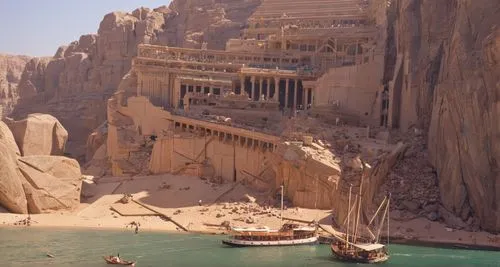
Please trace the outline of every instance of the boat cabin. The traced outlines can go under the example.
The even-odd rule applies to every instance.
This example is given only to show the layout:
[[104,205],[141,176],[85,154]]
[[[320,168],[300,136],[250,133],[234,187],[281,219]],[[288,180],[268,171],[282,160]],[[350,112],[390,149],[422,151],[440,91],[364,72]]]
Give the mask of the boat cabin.
[[351,243],[348,245],[343,242],[339,242],[332,244],[331,248],[333,253],[340,259],[342,260],[354,262],[368,263],[385,262],[389,257],[388,252],[385,245],[376,243],[372,244],[355,244]]
[[269,241],[292,240],[312,238],[316,236],[316,228],[312,227],[305,226],[301,226],[297,224],[284,224],[281,229],[277,230],[272,230],[266,227],[258,228],[233,228],[232,233],[233,239],[237,240],[252,241]]

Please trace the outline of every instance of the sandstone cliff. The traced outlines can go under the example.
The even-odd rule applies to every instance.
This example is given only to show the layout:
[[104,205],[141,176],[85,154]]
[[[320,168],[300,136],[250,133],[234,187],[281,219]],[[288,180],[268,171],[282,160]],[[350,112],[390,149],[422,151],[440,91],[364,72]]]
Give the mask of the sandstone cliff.
[[[400,126],[404,131],[414,123],[428,132],[428,148],[430,160],[437,172],[443,211],[452,213],[463,221],[471,223],[478,219],[482,228],[489,231],[498,232],[500,228],[500,174],[499,170],[500,154],[500,26],[500,2],[495,0],[402,0],[393,2],[389,14],[391,22],[388,31],[391,40],[388,46],[388,65],[386,71],[390,79],[396,81],[395,90],[401,94],[401,108],[406,109],[400,119]],[[396,57],[402,58],[401,69],[397,70]],[[390,77],[393,72],[397,76]]]
[[30,59],[30,58],[26,56],[22,56],[4,55],[0,54],[0,119],[11,112],[19,97],[17,89],[22,74],[26,64]]
[[155,9],[139,8],[130,13],[114,12],[106,15],[100,25],[97,34],[82,35],[78,41],[59,48],[52,59],[36,59],[28,64],[19,87],[21,100],[11,116],[17,119],[31,113],[49,113],[58,118],[69,131],[68,152],[74,157],[83,161],[86,153],[85,144],[90,133],[106,120],[106,101],[117,88],[121,78],[131,69],[131,59],[136,55],[138,43],[147,43],[200,48],[203,42],[208,42],[208,48],[223,49],[228,38],[237,36],[247,19],[259,4],[260,0],[242,1],[223,0],[219,1],[195,0],[191,1],[176,0],[168,7],[163,6]]

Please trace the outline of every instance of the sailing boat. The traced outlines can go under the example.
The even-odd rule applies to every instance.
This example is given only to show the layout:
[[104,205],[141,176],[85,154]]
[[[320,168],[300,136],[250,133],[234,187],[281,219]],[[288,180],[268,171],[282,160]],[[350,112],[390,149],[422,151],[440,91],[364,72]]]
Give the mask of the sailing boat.
[[[357,201],[357,215],[355,221],[354,234],[350,236],[350,218],[352,210],[351,207],[351,201],[352,185],[350,185],[349,194],[349,209],[347,217],[347,229],[345,239],[337,237],[339,240],[331,245],[332,252],[336,258],[342,261],[364,263],[379,263],[387,261],[389,258],[389,254],[387,250],[386,245],[379,243],[380,234],[386,218],[387,218],[387,245],[389,242],[389,214],[390,194],[386,195],[386,196],[378,208],[375,214],[367,225],[367,230],[371,237],[369,238],[363,238],[358,235],[359,220],[361,205],[361,196],[365,164],[363,162],[363,173],[361,179],[360,190]],[[369,227],[374,221],[379,212],[380,212],[385,205],[384,213],[375,236]]]
[[[222,243],[230,246],[237,247],[260,246],[283,246],[300,245],[313,244],[317,243],[319,237],[317,233],[317,225],[313,227],[309,226],[303,226],[296,224],[288,223],[282,224],[282,227],[278,230],[267,227],[245,228],[231,228],[231,238],[222,241]],[[281,187],[281,212],[280,216],[282,222],[283,219],[283,184]]]

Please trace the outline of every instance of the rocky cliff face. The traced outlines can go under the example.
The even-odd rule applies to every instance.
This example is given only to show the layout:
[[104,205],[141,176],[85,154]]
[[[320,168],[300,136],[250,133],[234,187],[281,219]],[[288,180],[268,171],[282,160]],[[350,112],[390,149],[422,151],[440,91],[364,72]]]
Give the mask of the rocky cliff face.
[[26,56],[0,55],[0,118],[11,112],[18,99],[18,92],[17,87],[26,64],[30,59],[30,58]]
[[408,121],[418,121],[418,126],[428,131],[428,147],[430,160],[437,172],[442,204],[445,210],[452,213],[462,221],[471,223],[476,219],[484,230],[496,232],[500,230],[500,175],[499,169],[500,155],[500,19],[500,2],[493,0],[403,0],[393,2],[389,12],[394,28],[389,28],[389,36],[393,36],[392,45],[387,46],[391,58],[403,57],[402,78],[395,88],[401,92],[402,98],[410,106],[410,111],[402,115],[400,127],[404,128],[409,126]]
[[106,101],[117,88],[121,78],[131,69],[131,61],[137,52],[137,45],[141,43],[161,44],[170,46],[201,47],[202,42],[208,42],[208,48],[223,49],[227,38],[237,36],[248,17],[259,4],[260,0],[240,1],[225,0],[219,1],[194,0],[192,1],[176,0],[168,7],[164,6],[154,9],[141,8],[129,13],[114,12],[106,15],[101,23],[97,34],[82,35],[78,41],[59,48],[51,60],[33,60],[26,69],[19,88],[21,101],[12,114],[14,118],[23,117],[30,113],[42,112],[54,115],[65,125],[69,132],[67,150],[73,157],[84,160],[86,140],[91,131],[103,123],[106,118]]

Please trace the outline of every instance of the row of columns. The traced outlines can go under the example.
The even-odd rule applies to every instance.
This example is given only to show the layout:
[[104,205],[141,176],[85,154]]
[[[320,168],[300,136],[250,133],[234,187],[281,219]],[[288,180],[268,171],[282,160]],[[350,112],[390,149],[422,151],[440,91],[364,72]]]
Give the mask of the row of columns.
[[[258,98],[262,101],[261,97],[265,89],[265,100],[274,99],[277,101],[283,100],[283,95],[280,97],[280,85],[281,77],[266,77],[250,76],[251,86],[251,90],[249,90],[251,94],[251,98],[253,101],[257,90],[258,90]],[[202,83],[197,85],[190,83],[178,83],[179,89],[180,97],[179,101],[183,99],[185,93],[192,92],[199,92],[203,94],[211,93],[212,94],[222,95],[224,90],[229,87],[209,85]],[[284,100],[282,104],[286,108],[291,107],[292,110],[297,110],[298,104],[299,84],[299,80],[286,78],[284,92],[281,90],[281,94],[284,94]],[[304,108],[308,108],[309,103],[314,103],[314,93],[312,89],[303,87],[302,90],[302,103]],[[241,85],[240,88],[240,95],[246,94],[246,77],[242,76],[240,80]],[[272,79],[274,82],[274,92],[271,96],[271,85]],[[294,83],[295,90],[291,91],[290,80]],[[290,98],[290,93],[294,94],[291,100]],[[231,88],[231,91],[235,92],[234,88]],[[215,89],[219,89],[217,93]],[[264,85],[264,81],[266,81],[265,86]],[[184,86],[183,90],[180,89]],[[258,88],[256,87],[258,82]],[[201,86],[201,89],[197,88]]]
[[271,142],[262,141],[255,138],[249,137],[242,135],[222,131],[219,129],[214,129],[206,128],[201,126],[195,125],[179,122],[173,121],[174,128],[182,131],[187,132],[196,133],[202,136],[213,136],[218,137],[220,142],[239,142],[241,146],[257,148],[269,149],[271,152],[277,149],[277,145]]
[[[277,92],[279,96],[280,80],[282,79],[279,77],[267,78],[261,77],[251,76],[251,98],[253,101],[255,94],[256,88],[256,84],[257,78],[259,81],[259,90],[258,95],[260,100],[263,88],[263,83],[264,79],[267,79],[266,86],[267,84],[266,93],[266,100],[268,100],[275,97]],[[293,79],[294,85],[294,93],[292,107],[295,110],[297,107],[297,103],[299,83],[299,79]],[[284,106],[287,107],[289,106],[290,80],[291,79],[287,78],[285,84],[285,101]],[[302,97],[302,101],[304,106],[308,105],[308,94],[310,91],[313,96],[312,89],[308,88],[309,89],[303,88]],[[246,92],[245,83],[246,78],[244,76],[240,78],[241,87],[240,94],[244,94]],[[274,95],[270,96],[271,83],[271,79],[273,79],[275,84],[275,88]],[[311,101],[312,104],[312,98]]]

